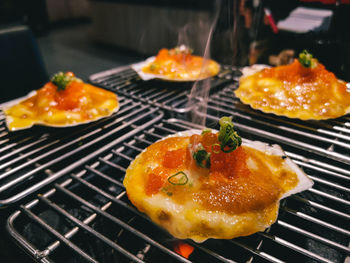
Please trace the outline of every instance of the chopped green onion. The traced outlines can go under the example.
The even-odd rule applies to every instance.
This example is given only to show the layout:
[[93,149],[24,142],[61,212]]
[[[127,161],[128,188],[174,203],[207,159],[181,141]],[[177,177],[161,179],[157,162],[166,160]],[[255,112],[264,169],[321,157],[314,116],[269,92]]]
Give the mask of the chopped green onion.
[[212,152],[217,154],[220,153],[220,150],[215,150],[215,148],[213,147],[218,146],[220,149],[221,147],[221,145],[217,143],[215,144],[214,144],[211,146]]
[[154,63],[153,62],[150,66],[150,70],[152,70],[152,71],[156,69],[157,65]]
[[66,86],[72,82],[72,81],[79,80],[79,79],[74,76],[62,72],[58,72],[51,78],[51,82],[58,87],[57,88],[58,91],[65,90]]
[[209,133],[211,133],[212,130],[208,128],[206,128],[202,130],[202,135]]
[[187,184],[188,180],[189,180],[187,175],[182,171],[180,171],[174,174],[169,177],[168,178],[168,182],[173,185],[183,185]]
[[164,187],[160,190],[162,191],[168,195],[168,196],[172,196],[173,193],[169,191],[168,192],[168,188]]
[[312,57],[314,56],[307,51],[308,50],[303,50],[299,55],[299,60],[300,64],[301,64],[306,68],[312,68],[316,67],[317,63],[317,60]]
[[198,166],[202,168],[210,168],[210,153],[203,149],[199,149],[199,150],[193,153],[193,157],[195,160]]
[[228,153],[233,151],[242,144],[242,140],[241,138],[234,129],[234,125],[232,122],[232,118],[230,117],[222,117],[219,122],[220,126],[220,129],[218,139],[221,143],[220,147],[223,152]]

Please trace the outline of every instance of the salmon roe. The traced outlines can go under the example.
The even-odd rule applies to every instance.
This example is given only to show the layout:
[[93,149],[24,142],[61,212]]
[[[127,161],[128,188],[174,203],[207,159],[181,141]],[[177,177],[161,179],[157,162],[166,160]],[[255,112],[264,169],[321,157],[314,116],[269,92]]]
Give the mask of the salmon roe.
[[[337,82],[336,76],[331,72],[327,71],[325,67],[321,63],[317,63],[317,66],[314,68],[307,68],[302,65],[296,58],[292,64],[277,67],[267,68],[261,71],[260,76],[263,78],[276,78],[281,80],[285,83],[295,87],[297,85],[303,85],[306,83],[313,83],[317,80],[318,82],[327,83]],[[341,88],[341,92],[346,92],[346,86],[344,83]]]
[[146,195],[152,195],[158,193],[165,184],[168,176],[164,169],[160,168],[157,168],[152,171],[152,172],[148,174],[148,177],[146,181],[145,191]]
[[155,62],[158,62],[172,60],[177,62],[180,63],[191,60],[192,55],[189,53],[184,53],[180,52],[176,53],[174,49],[170,50],[164,48],[159,51],[157,56],[156,57]]
[[[201,173],[204,171],[209,171],[209,178],[218,181],[223,181],[231,179],[247,177],[251,174],[246,163],[247,155],[243,147],[239,147],[235,150],[229,153],[225,153],[220,150],[217,134],[216,134],[210,132],[203,135],[192,135],[189,139],[190,143],[190,147],[186,147],[174,150],[167,151],[162,155],[161,164],[159,167],[151,171],[148,175],[148,179],[146,185],[146,194],[150,195],[158,193],[167,183],[168,176],[182,170],[195,170]],[[193,152],[198,146],[203,146],[206,151],[210,154],[210,166],[209,170],[198,166],[193,158]]]
[[163,166],[167,168],[176,169],[174,168],[179,168],[185,164],[186,158],[186,149],[182,148],[184,149],[180,149],[169,151],[166,152],[163,158]]

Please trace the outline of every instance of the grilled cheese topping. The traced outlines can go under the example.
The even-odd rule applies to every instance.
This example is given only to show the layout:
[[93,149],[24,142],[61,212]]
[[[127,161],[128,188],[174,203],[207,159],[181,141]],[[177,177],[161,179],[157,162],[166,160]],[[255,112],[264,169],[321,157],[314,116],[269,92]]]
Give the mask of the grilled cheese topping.
[[[279,200],[293,192],[310,187],[312,183],[309,179],[301,180],[300,177],[306,178],[302,171],[294,165],[290,165],[290,160],[283,155],[281,150],[277,150],[278,154],[271,152],[267,146],[261,147],[261,143],[246,143],[229,153],[225,153],[217,149],[218,141],[217,134],[207,133],[203,135],[187,133],[186,135],[169,137],[150,146],[134,160],[127,170],[124,182],[130,201],[140,210],[150,216],[153,221],[167,229],[170,233],[179,238],[191,238],[196,241],[201,242],[209,238],[232,238],[251,234],[263,230],[276,220],[278,211]],[[192,155],[199,148],[204,148],[210,155],[210,168],[201,168]],[[173,175],[177,180],[174,184]]]
[[165,79],[173,80],[186,81],[193,81],[198,79],[202,79],[214,76],[219,72],[220,66],[214,61],[209,59],[205,59],[199,56],[192,55],[190,50],[183,46],[169,50],[164,48],[160,50],[154,61],[145,66],[142,70],[145,73],[158,75]]
[[117,96],[113,93],[97,87],[84,83],[79,80],[74,80],[67,85],[64,89],[60,89],[50,81],[42,88],[36,91],[34,95],[27,98],[4,110],[6,117],[7,125],[10,131],[27,128],[35,124],[39,124],[49,126],[62,127],[75,125],[96,120],[110,115],[118,109],[118,103]]
[[252,108],[261,110],[267,113],[271,113],[304,120],[311,119],[320,120],[340,117],[346,114],[350,111],[350,92],[347,91],[347,87],[345,82],[337,79],[334,74],[326,70],[322,64],[318,63],[312,68],[306,68],[296,59],[293,63],[289,65],[270,68],[266,68],[254,74],[241,78],[239,87],[235,92],[236,96],[244,103],[249,104]]

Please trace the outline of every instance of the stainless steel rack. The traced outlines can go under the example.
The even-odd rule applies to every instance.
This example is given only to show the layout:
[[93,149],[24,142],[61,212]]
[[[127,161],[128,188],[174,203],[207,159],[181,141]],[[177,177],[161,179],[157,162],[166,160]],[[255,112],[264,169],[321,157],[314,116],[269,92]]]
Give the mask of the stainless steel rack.
[[[195,105],[188,105],[188,97],[194,82],[175,82],[154,80],[144,81],[139,77],[135,71],[130,68],[130,66],[125,66],[92,75],[89,79],[91,83],[111,90],[126,97],[130,97],[151,105],[176,113],[185,113],[191,111]],[[224,65],[217,76],[210,79],[211,92],[217,91],[224,87],[240,74],[236,68]]]
[[[93,262],[267,262],[345,262],[349,260],[350,222],[350,176],[350,165],[345,161],[323,153],[287,140],[278,140],[288,155],[297,162],[314,181],[315,185],[309,190],[285,199],[281,203],[280,212],[277,222],[265,231],[246,237],[237,238],[232,240],[209,240],[201,244],[194,243],[188,240],[183,241],[194,247],[194,251],[187,260],[174,252],[173,247],[179,241],[173,238],[166,232],[152,223],[146,216],[139,212],[129,203],[122,184],[125,171],[131,161],[146,147],[164,136],[183,130],[202,127],[184,120],[171,118],[156,121],[153,125],[133,133],[125,139],[107,147],[93,158],[80,163],[72,170],[67,172],[49,191],[38,195],[36,199],[24,205],[8,219],[8,231],[17,241],[24,248],[39,262],[65,261],[78,262],[84,261]],[[237,123],[238,130],[245,138],[276,142],[259,122],[253,127]],[[208,114],[206,126],[217,128],[218,117]],[[41,232],[41,240],[34,237],[32,232]],[[224,109],[216,108],[215,113]],[[303,139],[304,134],[296,133]],[[347,153],[340,153],[346,157]]]
[[104,148],[118,143],[127,137],[143,129],[153,122],[162,118],[163,113],[159,112],[158,108],[125,98],[119,96],[120,106],[120,110],[112,116],[89,124],[68,128],[58,128],[36,127],[26,130],[13,132],[9,132],[5,125],[5,117],[1,111],[0,114],[0,207],[9,206],[44,186],[54,181],[64,174],[75,168],[79,164],[88,160],[99,154]]

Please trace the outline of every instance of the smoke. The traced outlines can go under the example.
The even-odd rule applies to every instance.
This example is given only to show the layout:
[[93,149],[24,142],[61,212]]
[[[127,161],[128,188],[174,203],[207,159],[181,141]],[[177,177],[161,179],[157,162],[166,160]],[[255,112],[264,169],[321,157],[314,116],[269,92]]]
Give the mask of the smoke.
[[[196,81],[191,90],[189,97],[188,105],[192,107],[193,109],[191,113],[191,120],[193,123],[205,126],[206,117],[208,100],[211,86],[210,83],[210,79],[204,79],[206,80]],[[210,54],[211,43],[213,36],[214,30],[217,24],[221,8],[221,1],[219,0],[213,1],[214,7],[213,17],[210,24],[204,47],[204,55],[203,53],[204,61],[202,69],[206,66],[206,64],[211,57]]]

